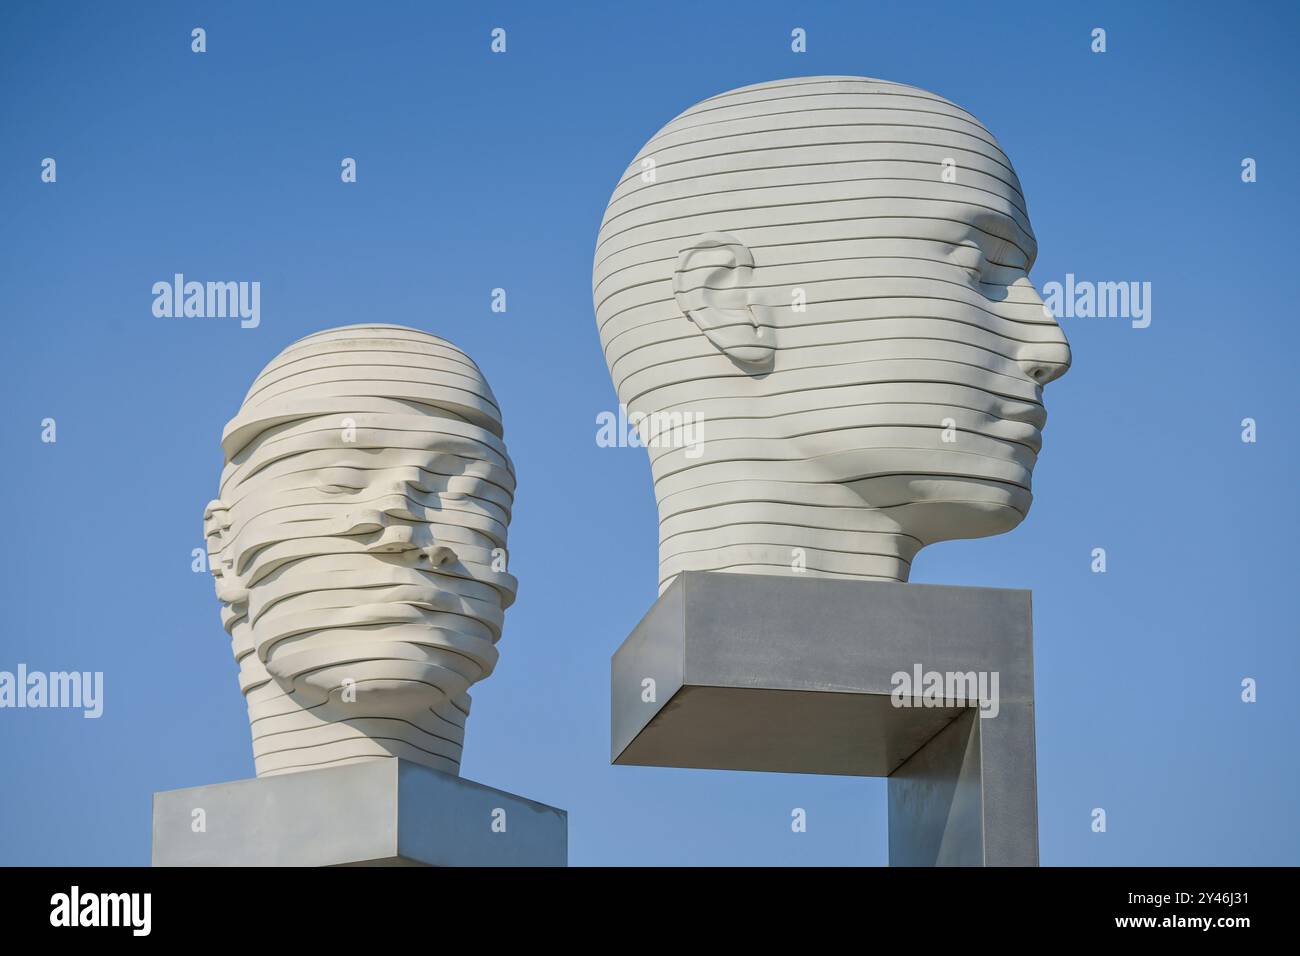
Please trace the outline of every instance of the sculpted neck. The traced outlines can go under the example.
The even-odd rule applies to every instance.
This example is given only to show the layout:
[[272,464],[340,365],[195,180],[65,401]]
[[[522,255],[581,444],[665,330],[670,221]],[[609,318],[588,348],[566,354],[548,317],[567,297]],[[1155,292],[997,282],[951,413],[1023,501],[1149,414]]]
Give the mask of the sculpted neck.
[[[911,563],[923,542],[900,529],[886,511],[862,507],[808,504],[817,494],[801,497],[798,487],[787,487],[780,493],[790,500],[699,501],[706,489],[698,489],[690,503],[678,495],[660,502],[660,591],[664,591],[678,573],[690,570],[836,578],[902,582],[908,581]],[[761,488],[751,488],[752,498],[773,497]],[[734,494],[747,494],[737,482],[727,489]]]

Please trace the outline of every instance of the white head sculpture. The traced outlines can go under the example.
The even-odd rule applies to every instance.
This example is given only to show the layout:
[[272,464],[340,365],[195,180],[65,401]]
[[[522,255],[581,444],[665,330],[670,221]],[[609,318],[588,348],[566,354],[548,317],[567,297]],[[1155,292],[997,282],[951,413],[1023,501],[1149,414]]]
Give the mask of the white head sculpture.
[[[1027,276],[1037,250],[1018,179],[992,135],[967,111],[927,91],[886,81],[853,77],[808,77],[758,84],[708,98],[675,118],[642,148],[613,192],[600,229],[593,270],[593,295],[600,337],[617,394],[648,445],[660,521],[660,589],[685,569],[905,581],[917,550],[934,541],[998,534],[1017,526],[1031,506],[1030,478],[1045,421],[1043,387],[1068,369],[1071,350]],[[696,423],[688,444],[675,439],[683,420]]]
[[288,346],[261,372],[222,437],[225,463],[218,497],[205,509],[204,524],[210,562],[248,707],[258,777],[380,757],[398,757],[457,774],[470,701],[467,688],[493,671],[505,608],[514,600],[516,581],[505,569],[505,549],[515,481],[496,400],[476,364],[451,343],[422,331],[387,325],[358,325],[318,332]]

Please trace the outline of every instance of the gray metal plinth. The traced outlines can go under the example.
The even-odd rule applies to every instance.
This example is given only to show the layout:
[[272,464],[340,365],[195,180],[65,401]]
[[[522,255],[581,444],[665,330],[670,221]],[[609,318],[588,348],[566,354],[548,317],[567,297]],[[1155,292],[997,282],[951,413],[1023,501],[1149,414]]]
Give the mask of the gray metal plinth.
[[[1031,603],[1029,591],[687,571],[662,594],[612,659],[612,763],[633,765],[889,777],[889,857],[891,865],[1038,865]],[[997,676],[997,699],[982,706],[897,706],[895,673],[916,674]]]
[[327,768],[153,794],[153,866],[320,866],[343,865],[523,866],[565,866],[567,862],[567,813],[562,810],[402,760],[385,758]]

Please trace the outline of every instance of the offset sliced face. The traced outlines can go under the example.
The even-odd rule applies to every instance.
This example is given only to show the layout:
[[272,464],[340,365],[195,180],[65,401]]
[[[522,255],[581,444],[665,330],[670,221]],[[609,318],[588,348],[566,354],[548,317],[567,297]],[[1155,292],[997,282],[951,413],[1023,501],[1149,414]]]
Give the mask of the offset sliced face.
[[[382,690],[397,711],[420,706],[434,686],[452,700],[492,670],[502,623],[503,593],[514,590],[507,576],[491,566],[501,566],[514,479],[503,460],[483,460],[491,451],[466,437],[430,430],[449,427],[433,419],[394,415],[382,417],[383,428],[360,425],[349,443],[337,418],[315,418],[277,428],[251,445],[245,467],[254,470],[223,488],[226,522],[219,551],[247,595],[246,612],[251,646],[271,676],[324,697],[365,671],[369,691]],[[279,457],[278,446],[309,441],[311,449]]]
[[[444,737],[459,757],[459,730],[468,707],[467,689],[494,669],[505,607],[514,599],[515,581],[505,570],[506,531],[516,482],[501,439],[487,428],[404,396],[408,389],[351,375],[365,395],[326,395],[327,414],[304,414],[321,402],[314,381],[269,404],[244,410],[228,430],[243,442],[226,467],[219,496],[205,514],[211,562],[252,712],[282,719],[285,709],[272,698],[285,697],[327,719],[331,716],[371,721],[401,717],[428,731],[420,746],[437,749]],[[331,351],[329,379],[348,381],[351,368]],[[272,747],[270,731],[258,745]],[[418,370],[394,373],[422,378]]]
[[634,160],[608,206],[596,252],[594,296],[602,342],[620,400],[640,412],[689,411],[704,420],[704,453],[691,461],[680,448],[650,449],[661,516],[663,566],[669,570],[760,563],[738,552],[792,542],[782,527],[806,526],[831,557],[869,546],[844,534],[846,509],[868,509],[879,516],[849,522],[857,534],[899,532],[919,543],[1005,532],[1030,508],[1030,479],[1045,421],[1042,387],[1069,368],[1069,345],[1027,277],[1037,250],[1017,177],[990,133],[964,110],[925,91],[873,79],[816,77],[775,82],[722,94],[689,109],[655,136]]

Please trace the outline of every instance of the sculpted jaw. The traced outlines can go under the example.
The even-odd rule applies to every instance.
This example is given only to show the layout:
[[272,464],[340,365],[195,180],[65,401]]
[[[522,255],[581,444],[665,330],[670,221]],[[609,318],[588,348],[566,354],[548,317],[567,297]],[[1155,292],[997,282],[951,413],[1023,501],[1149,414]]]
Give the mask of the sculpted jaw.
[[702,447],[649,446],[660,525],[660,590],[686,569],[905,581],[917,550],[935,541],[1000,533],[1016,526],[1031,507],[1031,477],[1045,421],[1042,388],[1070,366],[1069,344],[1027,277],[1037,249],[1018,178],[993,136],[967,111],[923,89],[858,77],[810,77],[764,83],[715,96],[685,111],[651,138],[629,165],[608,204],[595,251],[593,297],[601,341],[618,398],[631,415],[688,414],[704,424]]
[[223,438],[226,461],[218,496],[204,511],[210,559],[249,710],[258,776],[394,755],[453,773],[458,771],[471,685],[492,673],[506,608],[513,600],[517,582],[505,570],[506,537],[515,484],[494,397],[474,363],[450,343],[425,333],[393,326],[355,326],[318,333],[291,345],[262,372]]

